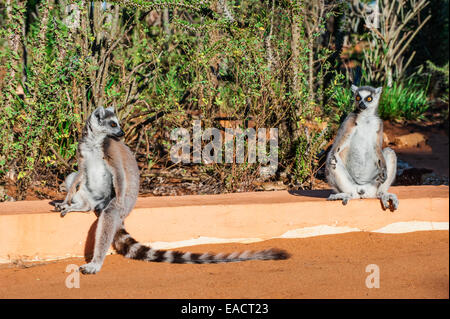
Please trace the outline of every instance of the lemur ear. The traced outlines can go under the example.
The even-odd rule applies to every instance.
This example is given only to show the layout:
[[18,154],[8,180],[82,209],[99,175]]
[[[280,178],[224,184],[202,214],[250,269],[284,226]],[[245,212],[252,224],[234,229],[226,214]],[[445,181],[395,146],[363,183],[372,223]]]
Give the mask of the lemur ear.
[[115,113],[115,111],[114,106],[109,106],[111,107],[106,108],[106,111],[111,111],[109,112]]
[[353,93],[357,93],[356,92],[358,88],[357,86],[352,84],[351,89]]
[[104,118],[105,114],[105,108],[104,110],[103,106],[101,106],[97,108],[94,112],[94,114],[99,120]]
[[376,94],[380,95],[382,91],[382,87],[378,87],[377,89],[376,87],[376,91],[375,89]]

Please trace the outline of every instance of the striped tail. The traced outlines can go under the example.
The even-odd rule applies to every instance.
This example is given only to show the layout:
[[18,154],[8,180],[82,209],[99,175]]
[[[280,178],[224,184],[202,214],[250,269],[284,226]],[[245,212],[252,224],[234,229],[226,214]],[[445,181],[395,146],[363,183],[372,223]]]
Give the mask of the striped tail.
[[127,258],[146,261],[159,262],[190,264],[206,264],[217,263],[236,262],[250,260],[281,260],[289,258],[290,256],[287,252],[277,249],[270,249],[254,252],[250,251],[240,252],[234,252],[229,254],[223,253],[216,254],[206,253],[196,253],[162,250],[157,250],[139,243],[134,239],[123,229],[123,228],[118,230],[115,235],[113,245],[116,251]]

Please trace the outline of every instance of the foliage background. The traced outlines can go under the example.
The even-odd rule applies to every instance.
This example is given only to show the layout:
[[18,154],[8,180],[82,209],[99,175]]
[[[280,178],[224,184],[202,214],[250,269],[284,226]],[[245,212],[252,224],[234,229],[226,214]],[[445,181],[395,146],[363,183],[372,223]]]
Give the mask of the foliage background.
[[[96,106],[115,106],[126,132],[125,141],[135,153],[141,170],[142,189],[158,194],[158,186],[184,182],[184,193],[210,193],[253,190],[262,183],[257,164],[188,165],[174,164],[169,160],[170,131],[178,126],[192,129],[193,120],[201,118],[203,127],[279,128],[279,169],[273,179],[295,187],[312,188],[320,173],[326,151],[343,117],[352,109],[349,86],[352,82],[385,87],[379,114],[386,119],[428,120],[428,112],[437,108],[448,117],[448,1],[379,1],[380,11],[390,3],[394,6],[397,22],[413,12],[399,36],[410,36],[418,26],[424,24],[409,44],[394,42],[404,49],[392,66],[393,83],[388,83],[377,61],[390,55],[390,43],[387,36],[367,27],[371,1],[179,0],[142,1],[138,0],[96,1],[38,0],[2,0],[0,6],[0,183],[15,186],[18,200],[32,187],[56,187],[69,172],[76,169],[76,147],[84,121]],[[374,53],[379,54],[371,60],[366,59]],[[399,70],[409,58],[411,63]]]

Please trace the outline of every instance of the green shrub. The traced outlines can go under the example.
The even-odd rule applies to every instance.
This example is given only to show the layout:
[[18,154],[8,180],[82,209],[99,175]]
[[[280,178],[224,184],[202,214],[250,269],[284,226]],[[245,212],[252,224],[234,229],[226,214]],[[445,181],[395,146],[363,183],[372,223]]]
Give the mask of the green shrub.
[[349,113],[353,111],[353,94],[350,88],[340,87],[335,90],[335,91],[332,97],[333,103],[335,108],[333,114],[331,114],[331,120],[335,123],[339,123],[342,117]]
[[425,112],[429,109],[429,104],[427,100],[427,89],[419,86],[412,80],[410,80],[406,83],[394,83],[392,87],[384,87],[379,107],[379,115],[384,119],[398,119],[398,118],[410,120],[425,120]]

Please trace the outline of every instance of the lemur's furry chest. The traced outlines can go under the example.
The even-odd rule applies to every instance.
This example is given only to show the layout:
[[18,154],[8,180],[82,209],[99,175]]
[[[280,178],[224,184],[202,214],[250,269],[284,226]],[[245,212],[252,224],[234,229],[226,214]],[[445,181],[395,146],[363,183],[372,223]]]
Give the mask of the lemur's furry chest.
[[346,166],[350,174],[357,184],[363,184],[368,183],[373,180],[379,170],[376,165],[376,161],[373,160],[377,142],[378,132],[380,128],[380,121],[378,117],[372,116],[367,116],[365,117],[358,117],[355,123],[347,152],[346,161]]
[[86,181],[84,185],[91,195],[94,200],[101,200],[107,197],[110,197],[112,192],[112,175],[105,163],[103,150],[101,144],[97,145],[96,144],[90,145],[88,143],[80,144],[80,152],[84,162]]

